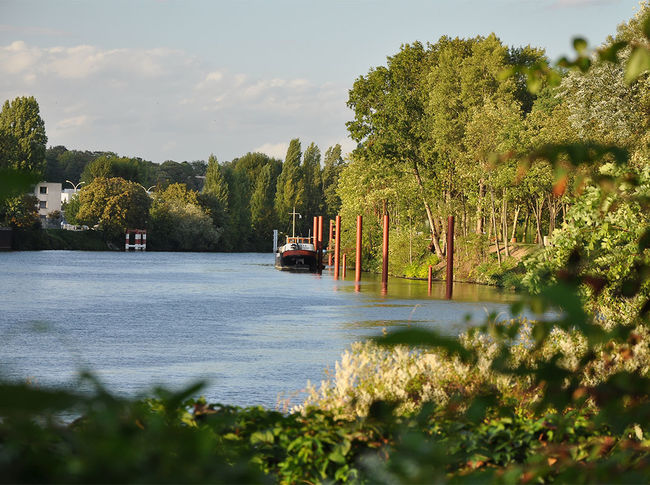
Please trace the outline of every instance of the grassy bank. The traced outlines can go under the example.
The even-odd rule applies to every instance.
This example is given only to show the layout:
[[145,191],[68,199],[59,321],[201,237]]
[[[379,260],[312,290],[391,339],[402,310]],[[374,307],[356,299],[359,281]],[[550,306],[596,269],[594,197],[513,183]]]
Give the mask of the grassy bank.
[[[454,281],[484,284],[513,289],[520,289],[525,270],[523,263],[527,257],[539,251],[541,246],[533,244],[509,243],[507,256],[502,242],[500,246],[500,263],[495,245],[488,245],[486,239],[471,235],[466,237],[457,236],[455,240],[454,261]],[[433,270],[432,275],[434,280],[446,280],[446,260],[439,258],[427,249],[428,238],[422,234],[409,239],[396,233],[391,235],[389,258],[389,274],[392,276],[413,279],[427,279],[429,265]],[[373,273],[381,273],[381,250],[364,248],[363,270]],[[348,253],[348,262],[354,257],[355,247],[349,244],[343,251]]]

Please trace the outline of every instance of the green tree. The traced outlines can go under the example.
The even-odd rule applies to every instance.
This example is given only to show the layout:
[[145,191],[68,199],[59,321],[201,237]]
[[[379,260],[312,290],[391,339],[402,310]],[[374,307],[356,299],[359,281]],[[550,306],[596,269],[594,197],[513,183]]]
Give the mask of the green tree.
[[256,183],[251,199],[251,218],[252,230],[254,238],[253,243],[253,249],[261,251],[270,249],[268,242],[270,240],[272,232],[276,227],[275,214],[273,208],[276,187],[274,181],[272,165],[267,163],[261,171]]
[[441,257],[442,250],[439,244],[440,232],[436,224],[428,190],[423,175],[424,168],[429,162],[425,143],[430,129],[427,124],[425,109],[428,95],[425,80],[430,64],[435,61],[436,49],[426,49],[419,41],[412,44],[403,45],[397,54],[388,58],[387,65],[372,69],[367,76],[361,76],[355,82],[349,96],[348,105],[355,112],[355,119],[348,123],[348,129],[353,139],[359,143],[356,152],[366,152],[358,158],[372,159],[374,164],[380,165],[384,173],[389,177],[399,174],[412,177],[419,188],[420,200],[428,221],[431,237],[431,247]]
[[0,116],[0,144],[2,144],[3,154],[0,158],[1,168],[11,168],[29,172],[43,174],[45,167],[45,154],[47,139],[44,122],[40,116],[39,105],[34,97],[17,97],[11,102],[5,100]]
[[75,225],[79,225],[79,220],[78,222],[77,216],[80,206],[80,201],[78,193],[71,196],[67,203],[64,203],[62,209],[65,220],[70,224]]
[[237,170],[236,166],[232,162],[225,165],[224,175],[229,189],[228,205],[229,209],[228,231],[224,232],[224,245],[228,250],[237,251],[245,251],[249,249],[249,242],[251,235],[250,189],[250,181],[245,171]]
[[164,186],[175,183],[185,183],[189,188],[198,189],[198,181],[196,177],[197,173],[195,171],[197,167],[187,162],[180,163],[170,160],[161,163],[158,169],[155,183]]
[[339,213],[341,206],[341,200],[337,192],[338,184],[341,171],[345,164],[342,157],[342,152],[340,143],[326,149],[324,160],[324,165],[322,173],[323,201],[323,212],[326,220],[334,218]]
[[155,178],[155,173],[156,169],[153,163],[145,161],[139,158],[120,157],[112,153],[103,154],[91,161],[86,165],[81,176],[82,181],[88,183],[97,178],[121,178],[138,183],[144,186],[151,183]]
[[151,203],[149,197],[143,188],[137,183],[118,178],[95,178],[92,182],[82,188],[79,194],[79,210],[76,217],[78,223],[93,226],[97,225],[108,237],[118,242],[126,229],[141,229],[146,227],[149,209]]
[[149,217],[148,234],[148,245],[154,250],[181,251],[210,251],[218,249],[220,230],[214,227],[210,216],[201,205],[199,201],[198,193],[187,188],[185,184],[174,183],[162,191],[154,194]]
[[227,182],[223,173],[223,169],[215,156],[211,154],[208,159],[208,164],[206,170],[205,181],[203,186],[202,193],[205,197],[206,203],[210,210],[210,214],[213,220],[215,227],[220,227],[227,231],[227,227],[229,210],[229,188]]
[[4,204],[0,205],[0,223],[5,226],[9,226],[14,228],[33,229],[41,228],[41,223],[38,211],[38,200],[34,194],[24,194],[22,195],[8,199]]
[[292,139],[289,146],[282,168],[282,171],[278,177],[274,205],[279,229],[286,233],[290,233],[291,223],[291,218],[290,214],[294,208],[299,212],[303,211],[304,207],[304,198],[305,190],[303,176],[300,163],[302,154],[301,151],[301,145],[299,139]]
[[304,209],[307,220],[311,220],[315,216],[321,215],[323,203],[323,195],[321,173],[321,153],[319,148],[312,142],[305,151],[303,155],[302,171],[303,173],[303,181],[305,189],[304,198]]

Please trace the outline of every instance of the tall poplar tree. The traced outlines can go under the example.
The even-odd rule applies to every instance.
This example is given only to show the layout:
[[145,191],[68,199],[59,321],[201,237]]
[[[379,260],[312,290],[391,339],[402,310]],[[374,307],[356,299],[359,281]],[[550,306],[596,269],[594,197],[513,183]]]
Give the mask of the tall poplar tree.
[[0,116],[0,143],[4,152],[6,148],[9,152],[5,152],[0,156],[1,168],[9,168],[41,174],[45,171],[45,155],[47,139],[44,122],[40,116],[39,105],[34,97],[18,97],[11,102],[5,100]]
[[298,212],[302,213],[304,206],[304,195],[305,191],[303,178],[300,163],[302,154],[300,141],[296,138],[291,140],[283,166],[277,182],[277,187],[274,206],[278,220],[278,228],[288,234],[291,229],[291,213],[295,207]]
[[319,148],[312,142],[304,152],[302,168],[305,191],[305,211],[308,222],[315,216],[321,215],[323,195],[321,173],[321,153]]
[[341,199],[337,192],[341,171],[344,165],[342,157],[342,152],[340,143],[326,149],[324,160],[324,165],[322,173],[323,201],[323,210],[326,220],[334,218],[338,213],[341,207]]
[[212,153],[209,157],[204,186],[202,192],[202,198],[209,211],[214,223],[215,227],[221,227],[224,231],[228,231],[229,196],[230,190],[224,175],[222,166],[218,162],[215,156]]
[[252,245],[252,249],[263,251],[264,250],[269,250],[272,231],[276,227],[275,214],[273,208],[275,193],[274,177],[272,164],[268,162],[261,170],[257,179],[251,198],[250,209],[251,207],[251,222],[253,234]]

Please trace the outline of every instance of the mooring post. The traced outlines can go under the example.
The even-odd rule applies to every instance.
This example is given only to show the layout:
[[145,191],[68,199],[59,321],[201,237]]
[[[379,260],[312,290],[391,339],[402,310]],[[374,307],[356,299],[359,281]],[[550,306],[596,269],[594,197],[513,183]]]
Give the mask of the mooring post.
[[332,250],[333,228],[334,221],[330,219],[329,229],[328,250],[328,266],[331,267],[332,265]]
[[346,253],[343,254],[342,263],[342,276],[345,280],[346,275],[346,271],[347,261]]
[[449,216],[448,219],[447,242],[447,263],[446,286],[446,299],[452,299],[453,287],[453,263],[454,241],[454,216]]
[[362,246],[362,217],[360,214],[357,218],[356,248],[355,274],[355,282],[359,282],[361,279],[361,268]]
[[335,239],[334,262],[334,279],[338,279],[339,275],[340,263],[340,225],[341,219],[339,215],[337,215],[335,221]]
[[312,235],[313,233],[312,241],[313,239],[313,245],[316,250],[317,247],[317,236],[318,238],[317,229],[317,224],[318,220],[317,216],[314,216],[313,219],[313,230]]
[[318,266],[318,273],[322,275],[323,263],[322,253],[323,239],[323,216],[318,216],[317,221],[318,228],[317,233],[317,246],[316,248],[318,252],[317,262]]
[[430,264],[428,267],[428,294],[430,297],[432,290],[432,267]]
[[382,272],[382,290],[386,291],[388,280],[388,264],[389,242],[389,216],[387,212],[383,218],[383,249]]

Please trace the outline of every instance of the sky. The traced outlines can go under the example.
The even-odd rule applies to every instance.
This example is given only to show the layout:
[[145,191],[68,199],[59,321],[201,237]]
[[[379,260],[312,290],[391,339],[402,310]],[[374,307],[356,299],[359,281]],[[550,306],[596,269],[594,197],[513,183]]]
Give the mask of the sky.
[[121,156],[138,157],[156,162],[205,160],[213,153],[221,163],[255,150],[283,159],[290,140],[299,137],[304,150],[312,141],[323,151],[339,142],[346,153],[354,147],[344,124],[353,118],[345,103],[354,80],[399,51],[400,45],[417,41],[433,43],[442,36],[465,37],[495,33],[506,45],[543,47],[552,60],[572,53],[572,39],[579,35],[596,47],[637,11],[639,0],[127,0],[0,0],[0,102],[20,96],[34,96],[39,103],[50,146],[64,145],[69,149],[113,151]]

